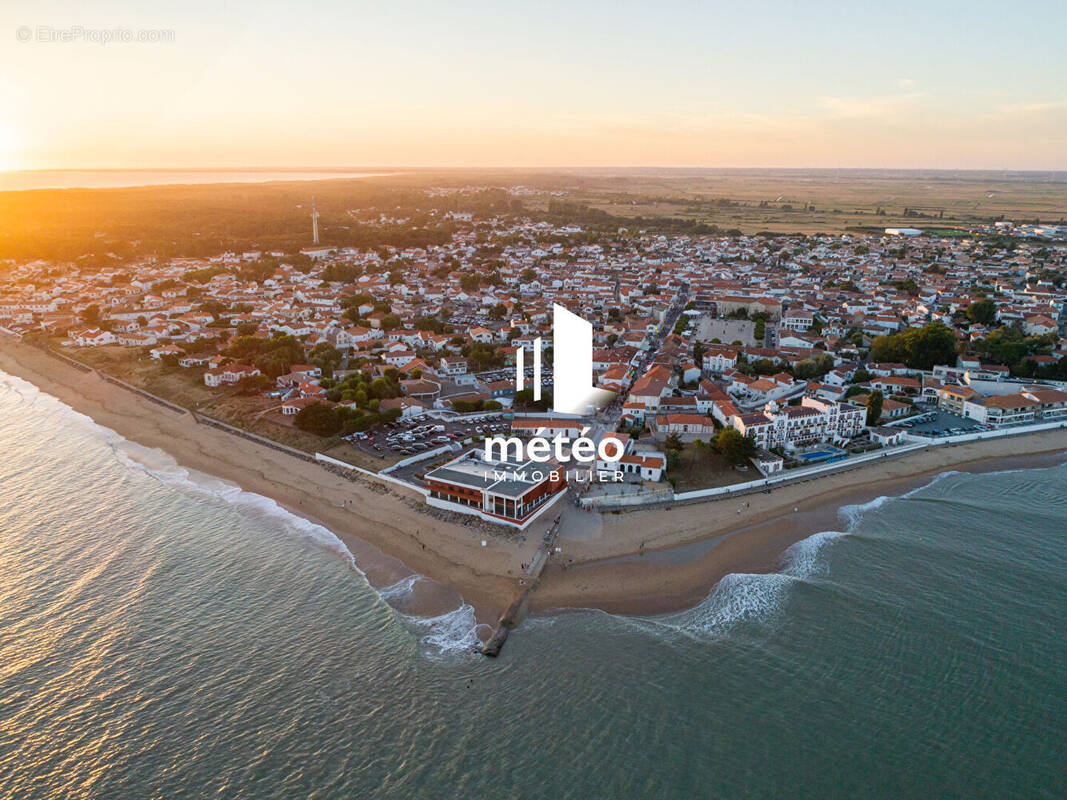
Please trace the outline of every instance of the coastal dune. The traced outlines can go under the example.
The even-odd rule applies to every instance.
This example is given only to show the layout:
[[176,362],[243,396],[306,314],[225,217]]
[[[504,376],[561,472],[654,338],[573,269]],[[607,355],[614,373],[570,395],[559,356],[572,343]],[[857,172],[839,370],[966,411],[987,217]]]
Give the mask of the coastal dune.
[[[28,381],[131,441],[166,452],[183,467],[228,480],[247,491],[272,498],[288,510],[330,529],[344,542],[372,584],[382,589],[416,572],[441,585],[438,591],[424,589],[404,607],[405,613],[435,615],[455,606],[455,591],[474,607],[479,622],[492,622],[520,590],[521,564],[531,562],[547,520],[537,520],[524,535],[488,535],[474,527],[447,521],[424,512],[420,493],[361,480],[354,482],[315,464],[195,421],[192,415],[170,411],[93,373],[82,372],[36,348],[4,336],[0,338],[0,369]],[[725,574],[776,571],[786,548],[820,530],[841,530],[838,508],[907,490],[948,469],[987,470],[1045,463],[1067,448],[1067,430],[1059,430],[939,447],[743,497],[621,513],[590,514],[567,506],[559,545],[563,551],[552,559],[529,603],[532,610],[585,606],[617,613],[659,613],[699,604]]]

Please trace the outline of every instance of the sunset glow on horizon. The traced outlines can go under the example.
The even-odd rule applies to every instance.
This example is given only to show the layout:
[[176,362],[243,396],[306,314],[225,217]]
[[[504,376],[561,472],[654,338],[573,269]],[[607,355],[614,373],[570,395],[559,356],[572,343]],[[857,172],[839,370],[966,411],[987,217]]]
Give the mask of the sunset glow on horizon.
[[[673,2],[655,4],[552,3],[533,9],[515,3],[433,4],[331,4],[319,9],[280,3],[223,5],[196,2],[158,11],[127,2],[106,2],[91,9],[64,2],[0,11],[0,34],[9,37],[0,57],[0,169],[394,166],[639,166],[1067,169],[1067,66],[1059,40],[1067,22],[1064,4],[1032,2],[1008,10],[994,3],[906,3],[895,7],[818,1],[801,7],[777,1],[750,5]],[[101,43],[99,31],[126,30],[133,40]]]

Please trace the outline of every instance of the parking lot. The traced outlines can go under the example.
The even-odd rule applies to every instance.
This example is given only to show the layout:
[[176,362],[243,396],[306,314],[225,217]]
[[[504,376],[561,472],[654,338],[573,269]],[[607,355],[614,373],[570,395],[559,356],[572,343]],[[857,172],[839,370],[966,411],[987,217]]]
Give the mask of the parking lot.
[[987,426],[970,419],[946,411],[934,410],[922,415],[922,422],[909,421],[897,426],[914,434],[930,437],[945,436],[976,432],[987,429]]
[[383,458],[387,456],[405,458],[476,436],[509,431],[510,424],[501,412],[489,412],[454,421],[444,421],[420,416],[391,423],[376,430],[355,434],[349,439],[353,444],[368,455]]
[[[514,381],[516,371],[515,367],[507,367],[502,369],[476,373],[479,380],[486,382],[503,380]],[[547,391],[551,391],[554,380],[551,366],[547,364],[542,364],[542,385]],[[533,370],[532,365],[526,365],[524,369],[526,388],[532,388]]]

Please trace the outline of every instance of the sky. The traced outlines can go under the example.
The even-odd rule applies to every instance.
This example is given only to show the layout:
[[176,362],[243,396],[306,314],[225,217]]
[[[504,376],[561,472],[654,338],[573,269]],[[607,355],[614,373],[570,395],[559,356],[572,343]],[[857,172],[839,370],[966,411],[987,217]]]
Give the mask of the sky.
[[[659,2],[436,2],[412,0],[325,2],[47,2],[31,4],[3,3],[0,24],[0,169],[394,166],[638,166],[1067,169],[1067,61],[1063,49],[1067,2],[843,1]],[[99,41],[118,28],[134,41]],[[137,41],[162,30],[169,41]]]

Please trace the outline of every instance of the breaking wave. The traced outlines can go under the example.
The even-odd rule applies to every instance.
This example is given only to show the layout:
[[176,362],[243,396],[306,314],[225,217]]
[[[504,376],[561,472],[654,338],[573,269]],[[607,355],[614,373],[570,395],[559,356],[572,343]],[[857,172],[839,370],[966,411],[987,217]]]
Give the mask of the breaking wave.
[[794,587],[816,576],[825,575],[828,571],[827,551],[830,545],[852,534],[867,513],[881,508],[892,501],[908,498],[943,479],[961,473],[951,470],[938,474],[924,484],[898,496],[879,496],[864,504],[848,505],[839,508],[839,517],[845,523],[844,530],[820,531],[794,544],[785,551],[783,568],[778,572],[762,574],[732,573],[723,577],[706,599],[691,609],[656,617],[634,618],[641,626],[654,630],[668,629],[674,632],[696,637],[723,636],[742,623],[768,623],[781,613]]
[[471,605],[464,603],[456,609],[435,617],[423,617],[400,615],[408,627],[415,632],[422,643],[442,655],[460,652],[475,652],[481,644],[478,634],[483,626],[477,623],[474,609]]
[[143,446],[102,425],[27,381],[0,371],[0,387],[14,394],[43,413],[71,423],[108,446],[117,460],[128,469],[144,473],[163,483],[211,497],[270,518],[341,558],[383,602],[404,626],[415,634],[424,647],[442,653],[473,649],[479,644],[473,606],[465,604],[443,615],[427,618],[405,615],[395,610],[391,604],[410,592],[423,575],[415,574],[379,591],[369,582],[345,544],[329,529],[293,513],[269,497],[246,491],[231,482],[182,466],[169,454],[162,450]]

